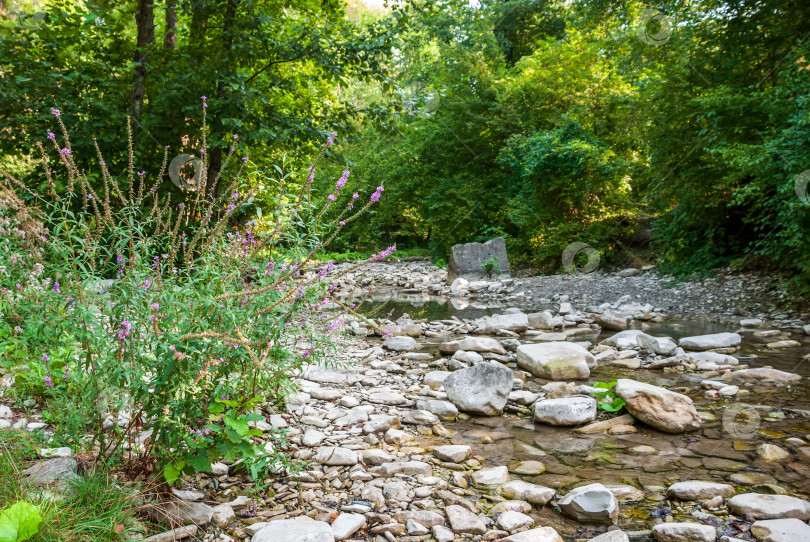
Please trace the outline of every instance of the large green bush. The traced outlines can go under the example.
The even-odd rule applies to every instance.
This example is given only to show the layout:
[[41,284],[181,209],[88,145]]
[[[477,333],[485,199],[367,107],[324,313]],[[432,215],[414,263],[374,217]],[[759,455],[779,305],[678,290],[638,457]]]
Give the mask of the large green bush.
[[[320,361],[329,348],[331,334],[343,324],[339,314],[320,311],[329,290],[324,273],[307,272],[306,266],[344,224],[355,219],[380,198],[380,187],[363,207],[353,208],[356,197],[341,198],[349,171],[333,186],[323,209],[309,204],[310,181],[294,185],[286,175],[277,180],[275,205],[243,223],[233,219],[253,202],[258,186],[251,187],[248,158],[238,155],[235,135],[220,178],[199,185],[218,187],[208,192],[190,190],[181,204],[158,196],[170,155],[164,148],[163,168],[154,175],[138,170],[132,160],[121,175],[112,174],[99,151],[97,158],[103,191],[95,191],[87,172],[76,167],[71,144],[58,111],[54,110],[62,134],[49,134],[51,150],[43,151],[41,170],[50,190],[38,195],[4,171],[5,194],[16,217],[30,216],[29,224],[42,224],[16,239],[36,244],[35,273],[9,273],[3,280],[0,331],[14,355],[6,361],[16,376],[19,391],[47,398],[49,420],[57,426],[61,439],[80,438],[90,430],[100,461],[125,453],[135,473],[159,469],[170,483],[183,472],[208,471],[212,461],[245,459],[252,475],[287,464],[279,449],[285,436],[280,432],[263,433],[252,423],[263,418],[258,408],[280,404],[294,388],[294,380],[308,363]],[[340,221],[324,220],[325,207],[343,205]],[[203,124],[200,171],[206,172],[206,128]],[[57,194],[55,178],[62,178],[68,190]],[[4,265],[11,267],[10,256],[3,254]]]

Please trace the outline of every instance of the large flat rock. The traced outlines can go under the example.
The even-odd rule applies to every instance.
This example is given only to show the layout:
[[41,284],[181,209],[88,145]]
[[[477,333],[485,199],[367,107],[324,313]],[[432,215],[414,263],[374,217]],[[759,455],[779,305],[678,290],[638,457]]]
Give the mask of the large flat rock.
[[657,386],[628,379],[619,379],[612,391],[618,396],[626,401],[626,408],[634,417],[651,426],[661,431],[674,434],[697,430],[702,424],[692,401],[689,397]]
[[729,511],[733,514],[739,516],[748,515],[758,520],[795,518],[804,521],[810,520],[810,502],[794,497],[785,495],[774,495],[754,493],[735,495],[728,502]]
[[517,363],[519,367],[538,377],[553,380],[587,379],[590,375],[590,367],[595,365],[595,358],[584,347],[568,342],[550,342],[537,344],[524,344],[517,348]]
[[270,522],[253,535],[251,542],[335,542],[333,531],[329,523],[307,519],[297,519],[274,520]]
[[493,365],[488,363],[481,363],[472,367],[453,372],[444,382],[444,387],[449,401],[455,405],[461,411],[489,416],[500,415],[503,411],[513,384],[513,374],[510,369]]
[[715,349],[737,347],[741,342],[741,336],[736,333],[725,332],[719,333],[681,338],[678,345],[685,350],[700,351]]

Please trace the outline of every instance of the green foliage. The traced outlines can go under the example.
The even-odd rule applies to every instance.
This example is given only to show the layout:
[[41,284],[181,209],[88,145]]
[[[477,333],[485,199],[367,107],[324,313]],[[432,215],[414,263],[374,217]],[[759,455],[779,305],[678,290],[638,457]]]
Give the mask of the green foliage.
[[[202,145],[189,128],[198,109],[193,105],[202,94],[212,99],[210,112],[216,120],[210,125],[211,180],[216,175],[233,133],[250,146],[266,168],[286,150],[302,160],[333,131],[351,135],[360,119],[385,119],[385,107],[359,106],[342,98],[337,85],[347,77],[376,82],[385,76],[385,63],[396,31],[406,18],[399,8],[381,18],[346,18],[346,3],[336,0],[259,1],[255,0],[207,0],[169,3],[60,0],[46,0],[44,20],[35,28],[26,28],[0,15],[0,98],[0,156],[24,157],[48,129],[50,107],[61,108],[73,129],[76,164],[81,170],[95,167],[94,137],[111,166],[127,163],[127,152],[112,135],[131,114],[137,134],[134,152],[143,168],[154,172],[160,167],[163,145],[172,145],[172,155],[185,152],[196,155]],[[166,23],[169,6],[173,4],[178,26],[174,31]],[[171,184],[159,189],[174,194],[176,203],[181,199]],[[146,13],[139,27],[132,13],[138,11]],[[90,181],[98,189],[101,180],[98,176]]]
[[486,272],[489,277],[492,277],[493,273],[497,273],[499,271],[500,265],[498,261],[497,262],[497,257],[493,255],[485,262],[481,265],[482,269]]
[[658,47],[640,40],[636,32],[645,4],[635,1],[618,4],[595,1],[561,4],[527,0],[482,1],[476,8],[463,1],[442,1],[440,10],[415,1],[410,32],[401,37],[404,52],[391,77],[395,86],[417,81],[440,96],[428,115],[403,106],[395,122],[396,131],[374,127],[348,143],[346,151],[367,187],[385,184],[389,199],[368,222],[345,229],[338,241],[345,250],[370,249],[392,242],[429,247],[434,258],[445,258],[452,244],[505,236],[513,261],[558,273],[562,250],[573,241],[589,243],[600,252],[604,264],[649,263],[657,257],[662,270],[684,276],[726,266],[793,273],[797,285],[810,285],[810,250],[805,240],[810,232],[807,205],[794,191],[796,175],[808,169],[808,122],[810,47],[804,26],[810,15],[806,4],[769,0],[752,7],[740,2],[722,3],[711,0],[661,8],[672,23],[673,34]]
[[38,533],[40,524],[42,520],[39,508],[29,503],[20,501],[0,510],[0,542],[22,542],[28,540]]
[[[82,440],[89,431],[101,451],[99,461],[112,460],[124,449],[144,473],[155,467],[172,483],[182,474],[210,470],[210,463],[221,458],[242,464],[257,481],[269,468],[294,467],[282,452],[284,433],[276,429],[265,434],[254,426],[262,408],[276,408],[294,390],[294,377],[331,347],[327,331],[336,332],[343,319],[317,312],[329,285],[317,274],[301,275],[319,249],[326,248],[339,225],[309,203],[309,182],[300,187],[281,177],[273,207],[243,225],[233,219],[252,205],[258,188],[248,186],[248,159],[236,160],[230,152],[209,194],[189,192],[184,202],[174,205],[156,189],[163,175],[136,173],[133,163],[119,176],[113,176],[99,153],[102,189],[96,192],[86,172],[77,169],[70,146],[65,126],[56,115],[63,136],[53,143],[61,167],[54,167],[45,152],[42,163],[49,193],[37,195],[4,171],[6,199],[14,203],[15,213],[42,217],[43,233],[35,242],[43,263],[15,284],[9,275],[2,280],[0,333],[10,338],[20,354],[8,364],[24,393],[42,396],[49,403],[44,416],[57,426],[57,436]],[[51,180],[57,175],[67,179],[67,192],[58,194]],[[344,220],[353,221],[372,205],[351,212],[345,205]],[[37,206],[27,205],[11,188],[28,196]],[[146,441],[138,436],[148,430]]]
[[626,401],[619,397],[612,391],[618,380],[614,380],[608,383],[600,382],[594,382],[593,388],[597,388],[590,393],[596,396],[598,400],[597,407],[601,410],[608,412],[616,412],[620,410],[626,405]]
[[123,539],[134,538],[137,533],[148,534],[149,527],[136,518],[142,497],[137,485],[125,483],[99,471],[95,471],[82,476],[70,485],[69,490],[55,500],[50,493],[32,485],[21,474],[37,457],[37,449],[46,445],[42,438],[27,432],[3,430],[0,442],[0,502],[9,503],[24,501],[37,509],[41,520],[35,540],[43,542],[118,542]]

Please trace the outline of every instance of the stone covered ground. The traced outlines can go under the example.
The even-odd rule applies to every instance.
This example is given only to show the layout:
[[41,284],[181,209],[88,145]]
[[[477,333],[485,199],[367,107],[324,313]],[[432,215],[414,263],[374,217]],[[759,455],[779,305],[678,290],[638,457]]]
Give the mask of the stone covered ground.
[[[336,297],[356,301],[373,286],[375,297],[395,288],[398,295],[444,296],[453,307],[490,306],[492,315],[472,320],[453,317],[421,322],[406,316],[377,322],[394,335],[384,340],[364,321],[351,320],[333,366],[310,368],[300,379],[300,391],[289,398],[286,411],[267,411],[259,426],[287,429],[291,455],[308,463],[300,474],[277,473],[263,494],[249,497],[250,480],[231,465],[215,464],[213,473],[188,478],[167,512],[184,525],[151,540],[191,539],[266,542],[398,541],[615,542],[630,540],[693,541],[734,540],[784,542],[810,541],[810,395],[806,384],[810,353],[810,315],[793,312],[771,279],[740,275],[665,288],[667,281],[650,272],[630,271],[574,277],[534,277],[447,284],[442,271],[422,262],[375,264],[367,274],[338,275],[346,266],[329,271],[341,281]],[[674,319],[698,315],[729,323],[727,332],[670,338],[655,331]],[[68,449],[48,452],[62,456],[33,467],[31,477],[68,476],[75,465]],[[617,379],[614,394],[626,402],[626,409],[614,414],[598,410],[593,385]],[[0,411],[1,424],[36,430],[49,429],[37,419],[5,408]]]

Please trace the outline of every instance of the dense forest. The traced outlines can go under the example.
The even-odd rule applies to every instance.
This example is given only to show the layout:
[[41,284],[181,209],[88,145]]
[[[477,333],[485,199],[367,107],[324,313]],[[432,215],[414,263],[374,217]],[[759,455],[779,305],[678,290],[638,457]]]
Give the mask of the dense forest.
[[[458,0],[417,0],[371,5],[333,0],[129,0],[124,2],[59,0],[41,2],[2,0],[0,35],[0,164],[39,189],[47,182],[35,162],[35,144],[46,137],[55,107],[71,127],[77,156],[95,156],[92,137],[112,163],[126,163],[128,150],[120,142],[129,116],[136,136],[134,154],[138,170],[159,167],[166,144],[174,153],[197,153],[201,95],[206,97],[210,151],[207,179],[214,179],[231,145],[250,156],[251,183],[262,188],[281,176],[295,183],[306,182],[308,160],[334,131],[338,138],[316,170],[313,195],[324,199],[343,168],[351,170],[348,189],[367,195],[383,185],[386,196],[365,221],[348,224],[335,243],[336,251],[369,253],[393,244],[445,259],[452,244],[505,236],[513,260],[549,272],[559,272],[562,249],[576,240],[597,247],[605,264],[648,262],[680,275],[726,267],[772,269],[795,275],[797,284],[810,284],[810,219],[805,172],[810,168],[810,4],[793,0],[673,2],[650,6],[636,1]],[[245,221],[271,200],[262,189],[244,212]],[[167,179],[160,189],[179,202],[180,189]]]

